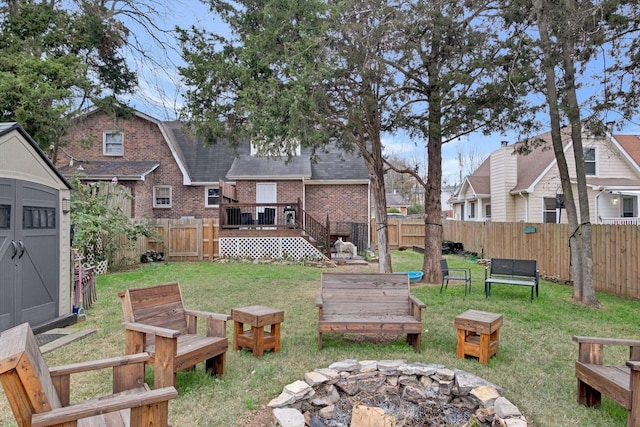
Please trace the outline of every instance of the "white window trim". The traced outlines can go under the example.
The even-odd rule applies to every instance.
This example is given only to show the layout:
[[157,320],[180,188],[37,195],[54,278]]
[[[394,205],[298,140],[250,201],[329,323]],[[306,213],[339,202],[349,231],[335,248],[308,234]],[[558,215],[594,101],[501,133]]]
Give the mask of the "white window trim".
[[[124,132],[120,130],[105,130],[107,131],[103,131],[103,155],[108,156],[123,156],[124,154]],[[120,134],[121,136],[121,152],[119,153],[111,153],[107,152],[107,135],[111,135],[112,134]]]
[[[172,206],[172,186],[168,185],[157,185],[153,187],[153,207],[156,208],[171,208]],[[166,205],[164,204],[161,205],[156,202],[157,200],[156,191],[161,188],[163,189],[168,188],[169,190],[169,204]]]
[[[542,199],[542,223],[547,223],[545,220],[545,213],[553,211],[550,209],[546,209],[545,206],[545,199],[553,199],[555,204],[556,197],[551,197],[543,196]],[[557,208],[555,208],[555,222],[553,223],[559,223],[559,217],[560,219],[559,211],[561,211]]]
[[219,202],[216,204],[209,204],[208,201],[209,197],[208,194],[208,190],[211,189],[217,189],[218,191],[218,202],[220,199],[220,190],[218,186],[206,186],[204,189],[204,195],[205,199],[204,201],[205,207],[210,208],[220,207],[219,206]]
[[594,158],[593,162],[595,166],[594,169],[594,173],[593,175],[586,173],[586,164],[587,162],[585,160],[585,172],[586,176],[591,177],[597,177],[598,175],[598,147],[596,146],[585,146],[587,147],[583,147],[583,155],[586,155],[586,151],[590,150],[594,150]]

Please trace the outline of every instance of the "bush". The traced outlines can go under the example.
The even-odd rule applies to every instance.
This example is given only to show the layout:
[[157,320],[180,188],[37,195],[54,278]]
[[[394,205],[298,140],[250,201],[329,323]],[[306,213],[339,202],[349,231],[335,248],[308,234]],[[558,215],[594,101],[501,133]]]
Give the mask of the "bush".
[[82,252],[86,258],[93,258],[94,263],[105,260],[112,264],[114,255],[122,246],[120,237],[124,235],[128,243],[134,243],[139,236],[152,237],[157,237],[154,229],[146,224],[135,224],[124,214],[120,208],[109,206],[108,199],[109,195],[102,195],[95,192],[93,184],[82,184],[79,176],[75,175],[70,179],[73,189],[71,196],[71,221],[73,229],[73,237],[72,246]]

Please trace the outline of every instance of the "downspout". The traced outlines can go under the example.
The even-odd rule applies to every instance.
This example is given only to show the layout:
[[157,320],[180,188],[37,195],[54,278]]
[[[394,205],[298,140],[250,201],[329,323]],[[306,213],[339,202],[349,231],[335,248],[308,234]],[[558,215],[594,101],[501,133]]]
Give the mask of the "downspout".
[[524,196],[522,191],[521,191],[517,193],[520,197],[524,199],[525,207],[525,222],[529,222],[528,219],[528,198],[527,198]]
[[599,196],[607,190],[602,190],[594,196],[595,203],[594,201],[595,209],[595,220],[596,218],[598,225],[601,221],[600,222],[599,209]]
[[369,249],[372,249],[371,240],[372,242],[371,229],[371,181],[369,178],[368,183],[368,203],[367,201],[368,210],[367,214],[368,218],[367,220],[368,222],[367,226],[368,242]]
[[305,179],[306,178],[302,177],[302,210],[306,212],[306,188]]

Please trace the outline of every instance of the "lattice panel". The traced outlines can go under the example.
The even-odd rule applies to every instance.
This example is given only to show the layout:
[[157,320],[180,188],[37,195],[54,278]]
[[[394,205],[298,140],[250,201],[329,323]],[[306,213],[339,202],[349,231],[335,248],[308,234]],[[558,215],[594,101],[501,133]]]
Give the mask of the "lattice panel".
[[321,260],[325,258],[323,254],[302,237],[258,237],[226,238],[219,238],[220,254],[223,257],[234,257],[256,259],[272,258],[273,259],[282,259],[284,258],[302,260],[306,259],[311,260]]

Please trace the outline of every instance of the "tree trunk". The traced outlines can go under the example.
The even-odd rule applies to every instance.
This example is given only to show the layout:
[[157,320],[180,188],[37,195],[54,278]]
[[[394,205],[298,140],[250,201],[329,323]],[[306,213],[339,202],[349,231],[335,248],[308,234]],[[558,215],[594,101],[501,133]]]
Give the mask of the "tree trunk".
[[[540,40],[543,56],[542,64],[546,87],[546,96],[549,109],[553,147],[560,175],[570,233],[568,237],[569,243],[574,295],[575,300],[592,305],[598,306],[594,293],[592,298],[585,299],[584,285],[590,283],[593,289],[593,276],[586,271],[592,271],[591,238],[591,228],[579,226],[578,217],[571,181],[563,148],[560,120],[560,108],[557,88],[553,45],[550,36],[546,13],[541,0],[537,0],[533,3],[536,9]],[[586,180],[584,174],[584,161],[581,140],[581,129],[579,117],[579,110],[575,109],[570,114],[572,121],[572,135],[577,177],[581,172],[585,185],[585,199],[579,198],[582,213],[582,205],[589,202],[586,196]],[[573,77],[573,65],[571,59],[573,48],[570,52],[563,49],[565,72],[565,84],[570,83],[573,88],[572,94],[566,93],[567,98],[573,95],[576,109],[575,88]],[[584,247],[587,238],[589,242],[589,251],[590,259],[585,258]],[[570,82],[566,82],[567,74],[571,75]],[[567,71],[567,60],[572,63]],[[578,148],[574,142],[577,133]]]
[[365,140],[355,140],[362,154],[370,176],[372,197],[375,210],[376,222],[376,228],[377,250],[379,262],[379,269],[380,273],[392,273],[392,268],[391,257],[389,249],[386,204],[386,194],[384,178],[385,167],[382,155],[382,145],[378,135],[374,135],[371,141],[371,146],[368,148]]
[[[595,293],[595,285],[593,281],[593,267],[592,234],[590,219],[590,214],[582,138],[582,126],[580,118],[580,110],[576,92],[575,75],[575,35],[572,31],[567,33],[563,43],[563,54],[565,93],[565,97],[567,105],[567,113],[571,126],[571,136],[573,144],[577,183],[579,210],[578,223],[573,231],[571,244],[576,246],[575,258],[571,257],[574,273],[573,298],[577,301],[587,305],[596,307],[600,305]],[[566,1],[567,8],[572,16],[575,12],[574,4],[570,1]]]
[[429,122],[427,147],[428,163],[427,179],[425,191],[425,214],[424,218],[425,224],[425,233],[423,267],[423,281],[430,283],[439,283],[441,279],[440,260],[442,256],[442,220],[441,197],[442,163],[442,133],[441,128],[442,108],[437,79],[438,71],[432,67],[429,72],[430,91],[429,96]]
[[441,150],[442,146],[440,137],[430,137],[427,145],[428,161],[429,164],[426,184],[424,212],[425,232],[423,265],[422,270],[424,274],[423,280],[428,283],[439,283],[441,279],[440,261],[442,252],[442,216],[441,201],[442,155]]

